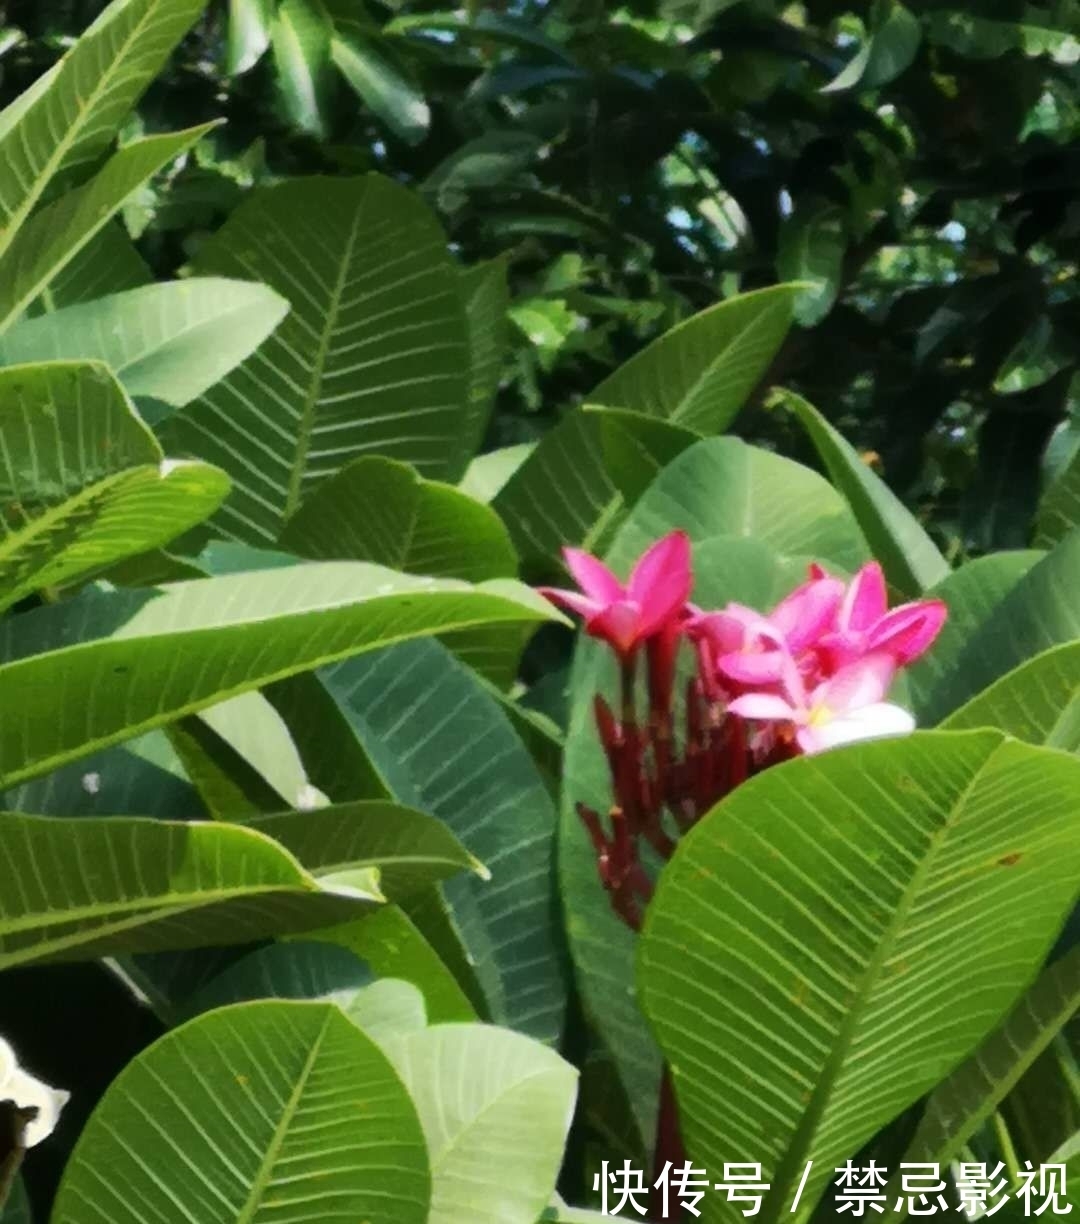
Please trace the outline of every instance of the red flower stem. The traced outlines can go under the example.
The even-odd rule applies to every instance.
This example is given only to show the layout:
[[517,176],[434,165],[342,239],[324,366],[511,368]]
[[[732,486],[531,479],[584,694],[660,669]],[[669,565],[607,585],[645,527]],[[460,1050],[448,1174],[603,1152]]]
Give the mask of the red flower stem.
[[681,1202],[669,1203],[668,1215],[663,1214],[663,1190],[654,1184],[660,1178],[666,1164],[670,1163],[672,1170],[680,1168],[686,1163],[686,1155],[681,1136],[677,1104],[669,1067],[665,1064],[660,1085],[657,1131],[654,1149],[653,1169],[652,1214],[656,1220],[686,1218],[684,1206]]

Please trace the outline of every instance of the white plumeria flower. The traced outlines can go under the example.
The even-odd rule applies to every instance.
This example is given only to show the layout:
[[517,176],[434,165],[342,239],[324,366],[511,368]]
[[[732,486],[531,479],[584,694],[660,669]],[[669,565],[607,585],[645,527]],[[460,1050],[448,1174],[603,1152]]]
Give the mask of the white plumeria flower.
[[744,694],[729,705],[730,711],[744,718],[794,725],[796,742],[804,753],[813,754],[838,746],[860,741],[908,734],[915,729],[915,720],[909,712],[898,706],[882,700],[895,672],[895,664],[887,655],[879,654],[870,656],[841,669],[830,679],[808,692],[793,665],[785,668],[785,696],[760,692]]
[[27,1124],[24,1134],[24,1144],[29,1149],[49,1137],[57,1125],[61,1111],[70,1099],[70,1092],[53,1088],[32,1076],[18,1065],[18,1060],[11,1046],[0,1037],[0,1101],[11,1101],[20,1110],[36,1110],[36,1116]]

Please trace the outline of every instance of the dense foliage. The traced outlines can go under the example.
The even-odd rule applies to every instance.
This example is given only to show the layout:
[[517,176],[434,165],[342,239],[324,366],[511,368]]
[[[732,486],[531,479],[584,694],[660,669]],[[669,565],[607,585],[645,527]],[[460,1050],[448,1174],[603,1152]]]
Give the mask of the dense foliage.
[[829,1221],[853,1203],[847,1171],[888,1170],[860,1186],[898,1216],[990,1205],[1004,1222],[1075,1204],[1080,1184],[1076,1033],[1080,964],[1074,909],[1080,890],[1080,468],[1069,423],[1074,324],[1077,9],[1002,1],[990,10],[675,0],[612,9],[583,0],[446,11],[329,0],[12,0],[0,42],[0,1036],[0,1219],[5,1224],[243,1224],[336,1220],[377,1224],[585,1224],[606,1208],[670,1219],[695,1195],[705,1220]]

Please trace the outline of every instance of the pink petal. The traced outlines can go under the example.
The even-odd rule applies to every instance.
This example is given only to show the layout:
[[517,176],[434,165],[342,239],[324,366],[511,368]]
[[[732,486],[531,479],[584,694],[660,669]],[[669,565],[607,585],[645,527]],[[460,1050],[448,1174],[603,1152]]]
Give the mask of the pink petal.
[[575,592],[546,587],[538,587],[538,592],[550,601],[558,606],[566,608],[581,615],[587,619],[596,616],[602,609],[602,605],[584,595]]
[[828,745],[821,740],[819,727],[803,726],[797,729],[795,736],[797,744],[804,754],[811,755],[824,750]]
[[740,619],[723,610],[694,616],[685,624],[686,632],[693,640],[707,642],[715,655],[724,654],[742,649],[746,636],[746,627]]
[[944,624],[947,616],[947,606],[941,600],[925,600],[902,605],[883,616],[868,635],[867,648],[873,651],[884,651],[892,655],[898,665],[906,665],[924,653],[934,641]]
[[772,721],[794,721],[797,717],[797,712],[782,697],[764,693],[749,693],[737,698],[729,704],[728,711],[744,718]]
[[844,584],[837,579],[821,578],[808,581],[796,589],[777,605],[767,619],[784,637],[790,649],[795,652],[803,650],[816,641],[824,631],[831,626],[845,593]]
[[581,589],[589,597],[601,603],[608,603],[623,597],[625,593],[622,585],[613,573],[600,560],[581,550],[567,547],[562,550],[566,567]]
[[675,531],[659,540],[644,553],[635,566],[628,583],[627,594],[630,600],[639,604],[642,609],[640,637],[651,636],[667,621],[681,612],[689,596],[692,585],[689,536],[683,531]]
[[758,652],[732,652],[720,657],[717,662],[717,669],[731,679],[744,684],[754,685],[778,683],[782,680],[784,672],[785,653],[777,650]]
[[609,642],[618,651],[624,654],[633,649],[642,638],[640,610],[639,606],[631,601],[617,601],[605,607],[587,621],[586,628],[590,635]]
[[881,701],[887,692],[896,671],[895,661],[887,654],[880,653],[867,656],[842,668],[831,678],[817,688],[811,698],[811,706],[823,706],[835,715],[840,716]]
[[884,615],[887,609],[887,596],[884,578],[880,565],[876,562],[871,562],[861,568],[850,584],[840,614],[840,627],[858,632],[869,629]]

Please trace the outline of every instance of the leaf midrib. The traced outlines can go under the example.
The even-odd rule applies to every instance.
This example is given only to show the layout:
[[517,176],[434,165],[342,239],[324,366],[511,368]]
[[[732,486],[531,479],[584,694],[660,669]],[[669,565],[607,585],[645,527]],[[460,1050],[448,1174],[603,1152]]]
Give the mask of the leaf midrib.
[[332,1011],[326,1014],[289,1099],[286,1103],[269,1145],[265,1153],[248,1197],[236,1219],[235,1224],[252,1224],[270,1181],[278,1157],[284,1144],[317,1059],[322,1050],[333,1015]]
[[912,875],[862,975],[838,1033],[831,1053],[815,1083],[810,1099],[773,1178],[771,1191],[762,1214],[762,1224],[774,1224],[793,1195],[836,1083],[844,1069],[853,1039],[879,979],[881,970],[891,955],[945,839],[965,810],[971,797],[1000,751],[996,746],[979,765],[962,792],[952,804],[945,820],[931,835],[927,849]]
[[338,316],[358,238],[363,210],[362,206],[356,209],[342,256],[337,277],[325,314],[325,324],[320,337],[300,418],[294,462],[290,477],[283,514],[286,520],[294,513],[300,503],[302,486],[315,424],[315,415],[329,353],[331,337],[336,329]]

